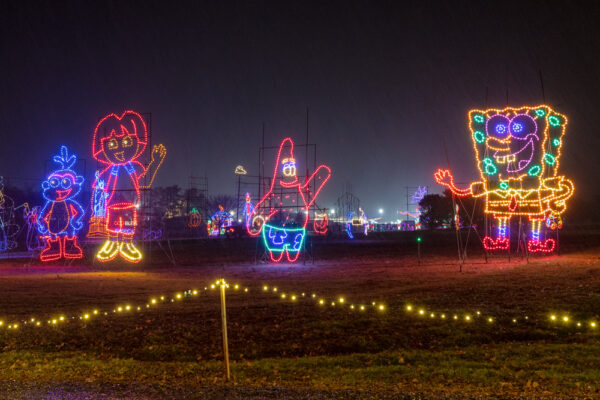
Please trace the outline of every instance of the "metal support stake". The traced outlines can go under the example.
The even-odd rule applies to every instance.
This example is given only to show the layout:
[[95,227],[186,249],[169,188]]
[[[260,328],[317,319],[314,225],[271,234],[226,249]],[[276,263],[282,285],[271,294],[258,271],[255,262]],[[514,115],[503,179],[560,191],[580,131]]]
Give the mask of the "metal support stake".
[[230,373],[229,356],[228,345],[227,332],[226,309],[226,301],[225,297],[226,283],[224,279],[221,279],[221,289],[220,293],[221,305],[222,331],[223,344],[224,360],[226,381],[230,381]]

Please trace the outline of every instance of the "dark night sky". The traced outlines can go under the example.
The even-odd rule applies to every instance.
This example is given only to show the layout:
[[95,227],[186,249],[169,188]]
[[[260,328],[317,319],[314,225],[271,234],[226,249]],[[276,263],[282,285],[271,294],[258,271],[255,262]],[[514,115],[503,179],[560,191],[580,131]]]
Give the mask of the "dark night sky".
[[317,203],[331,207],[348,181],[370,215],[383,206],[387,219],[404,206],[404,185],[430,185],[434,192],[442,189],[433,182],[432,171],[446,164],[442,140],[446,139],[452,168],[458,181],[470,181],[477,177],[466,119],[469,108],[506,105],[506,89],[510,105],[543,103],[538,70],[543,72],[546,102],[570,117],[562,162],[563,173],[575,179],[578,195],[599,195],[598,177],[600,138],[594,120],[600,111],[600,11],[593,2],[565,2],[556,6],[548,2],[459,2],[455,3],[399,2],[181,2],[171,1],[123,2],[4,2],[0,5],[1,60],[0,94],[1,174],[20,184],[37,185],[44,177],[44,161],[57,152],[60,144],[67,144],[91,165],[91,138],[96,121],[105,114],[130,109],[152,113],[154,141],[166,144],[169,155],[156,184],[187,186],[188,176],[208,174],[210,193],[235,193],[234,167],[239,163],[255,174],[263,120],[266,124],[266,143],[276,145],[285,135],[304,141],[306,105],[310,108],[310,136],[318,145],[318,160],[333,167],[333,177]]

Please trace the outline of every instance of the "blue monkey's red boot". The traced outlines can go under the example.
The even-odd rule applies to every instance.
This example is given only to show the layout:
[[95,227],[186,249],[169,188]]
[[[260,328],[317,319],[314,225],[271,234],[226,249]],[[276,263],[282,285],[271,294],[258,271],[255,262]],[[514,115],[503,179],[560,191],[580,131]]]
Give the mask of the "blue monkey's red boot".
[[46,242],[46,246],[41,252],[40,256],[40,260],[44,262],[49,261],[54,261],[60,259],[62,255],[62,251],[61,240],[58,236],[54,238],[47,236],[43,238],[45,238]]
[[81,248],[77,242],[77,236],[74,235],[70,237],[65,235],[64,239],[64,257],[70,259],[78,259],[83,257],[83,253]]

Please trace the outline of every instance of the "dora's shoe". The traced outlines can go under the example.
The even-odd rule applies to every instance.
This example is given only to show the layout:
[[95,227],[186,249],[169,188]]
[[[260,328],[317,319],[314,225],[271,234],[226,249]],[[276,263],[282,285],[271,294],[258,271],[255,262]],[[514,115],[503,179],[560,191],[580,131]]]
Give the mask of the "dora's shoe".
[[77,236],[74,235],[70,237],[65,235],[64,239],[64,257],[68,259],[79,259],[83,257],[83,252],[81,248],[77,242]]
[[508,250],[510,245],[508,238],[504,237],[499,237],[495,240],[488,236],[486,236],[483,240],[483,244],[485,249],[488,250]]
[[119,242],[112,240],[107,240],[99,251],[96,255],[97,259],[102,262],[106,262],[114,259],[117,255],[119,251]]
[[135,263],[139,262],[142,258],[141,252],[137,249],[133,243],[129,242],[122,242],[119,248],[119,251],[122,257],[126,259],[127,261]]
[[531,253],[539,253],[537,252],[545,253],[549,253],[553,251],[555,247],[555,243],[554,239],[546,239],[543,243],[539,240],[528,240],[528,251]]
[[60,259],[62,255],[62,251],[61,240],[59,236],[55,237],[54,239],[49,236],[45,236],[46,243],[46,247],[41,251],[40,256],[40,261],[45,262],[54,261]]

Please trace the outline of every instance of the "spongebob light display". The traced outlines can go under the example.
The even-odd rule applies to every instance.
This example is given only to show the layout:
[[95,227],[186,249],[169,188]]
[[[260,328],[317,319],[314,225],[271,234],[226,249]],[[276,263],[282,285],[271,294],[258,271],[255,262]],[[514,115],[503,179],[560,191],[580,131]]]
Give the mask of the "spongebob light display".
[[486,236],[483,242],[485,248],[489,250],[505,250],[510,248],[509,234],[508,230],[510,218],[514,216],[523,216],[529,219],[531,233],[527,247],[530,252],[552,252],[556,244],[554,239],[540,240],[541,224],[548,219],[559,220],[566,209],[566,201],[573,195],[574,185],[570,180],[559,174],[559,163],[567,122],[567,118],[545,105],[534,107],[508,107],[504,109],[473,110],[469,112],[469,126],[481,180],[471,183],[470,187],[462,189],[455,186],[453,177],[449,170],[439,169],[435,174],[435,178],[438,183],[448,187],[457,196],[485,197],[485,212],[494,216],[497,221],[497,238]]
[[[309,211],[321,190],[330,177],[331,171],[328,166],[320,165],[303,183],[298,179],[296,161],[294,155],[294,144],[291,138],[285,138],[281,144],[275,162],[274,171],[270,187],[264,196],[255,206],[252,219],[252,223],[247,232],[254,237],[262,233],[264,244],[273,262],[280,262],[285,254],[288,262],[296,262],[303,247],[309,216]],[[313,185],[314,191],[309,188]]]

